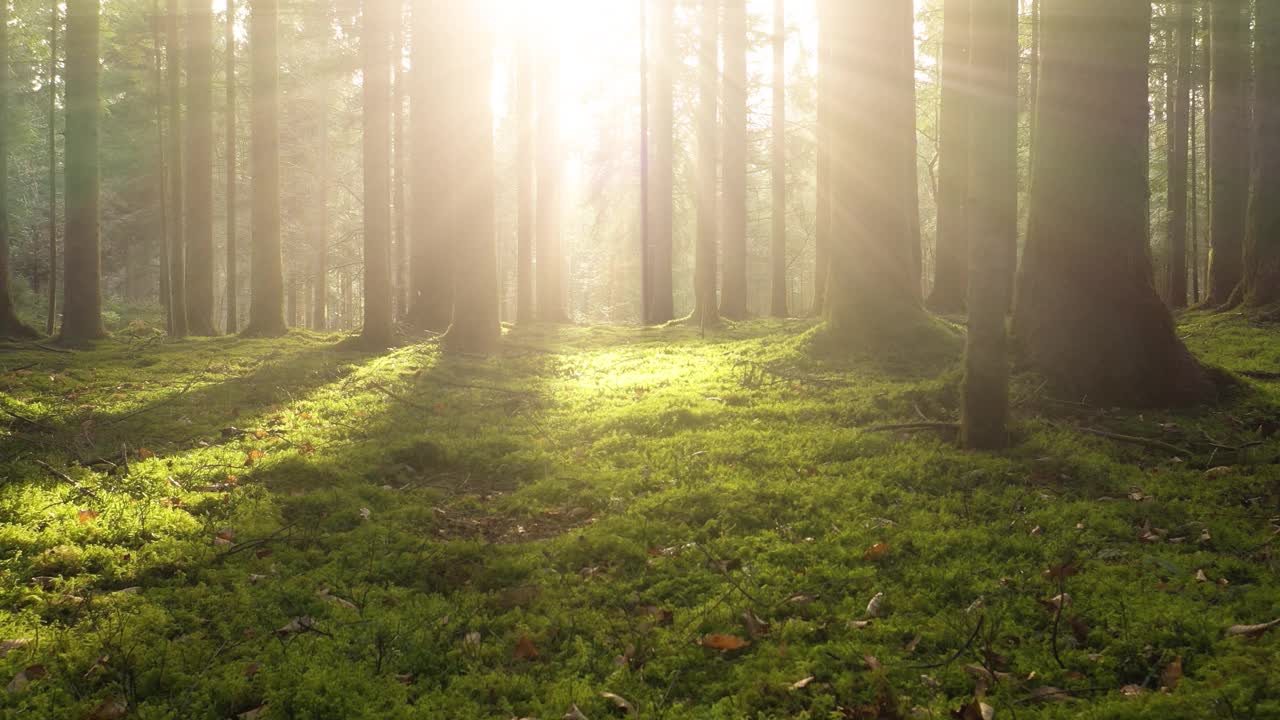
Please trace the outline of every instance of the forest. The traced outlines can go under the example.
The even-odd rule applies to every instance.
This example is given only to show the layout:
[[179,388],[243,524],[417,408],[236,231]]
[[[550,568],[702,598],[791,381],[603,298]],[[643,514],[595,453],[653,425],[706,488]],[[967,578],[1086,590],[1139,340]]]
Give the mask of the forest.
[[829,720],[1280,719],[1280,0],[0,0],[0,685],[0,718],[69,720],[499,719]]

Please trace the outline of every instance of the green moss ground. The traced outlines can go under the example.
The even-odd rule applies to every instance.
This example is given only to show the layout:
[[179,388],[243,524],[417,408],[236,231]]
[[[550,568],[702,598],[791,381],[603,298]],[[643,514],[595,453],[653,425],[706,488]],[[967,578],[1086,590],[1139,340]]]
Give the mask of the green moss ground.
[[[0,717],[112,717],[112,700],[127,705],[130,718],[561,718],[574,704],[591,720],[617,715],[613,692],[645,718],[949,718],[983,687],[997,718],[1280,718],[1280,629],[1257,637],[1228,636],[1228,627],[1280,618],[1275,540],[1280,518],[1280,381],[1249,380],[1221,406],[1180,414],[1132,413],[1053,398],[1031,376],[1016,379],[1017,449],[999,456],[961,453],[938,431],[879,431],[868,426],[952,419],[956,415],[959,341],[949,337],[895,362],[811,360],[809,325],[744,323],[702,338],[688,328],[513,330],[498,358],[450,358],[428,343],[377,356],[335,351],[336,338],[299,332],[275,341],[206,340],[162,343],[135,329],[81,354],[0,349],[0,641],[0,670]],[[1206,361],[1235,371],[1272,372],[1280,365],[1280,333],[1240,317],[1186,317],[1183,336]],[[1080,428],[1158,439],[1172,448],[1107,439]],[[862,623],[875,594],[883,593],[881,616]],[[717,651],[716,633],[745,647]],[[1071,597],[1059,614],[1051,598]]]

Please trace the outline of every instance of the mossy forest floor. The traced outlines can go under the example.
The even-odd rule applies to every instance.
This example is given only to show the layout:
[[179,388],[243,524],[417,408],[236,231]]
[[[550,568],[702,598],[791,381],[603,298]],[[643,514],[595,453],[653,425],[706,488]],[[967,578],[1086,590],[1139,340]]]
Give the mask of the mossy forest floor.
[[1220,405],[1183,413],[1135,413],[1052,396],[1033,376],[1015,379],[1016,449],[999,456],[957,451],[945,427],[922,426],[956,417],[959,340],[898,360],[814,361],[809,324],[744,323],[701,336],[692,329],[512,329],[496,358],[443,356],[430,341],[376,356],[335,350],[336,337],[296,332],[284,339],[161,341],[140,330],[121,333],[92,351],[70,354],[29,347],[0,349],[0,685],[2,718],[486,718],[936,718],[1251,718],[1280,718],[1280,628],[1239,628],[1280,619],[1280,381],[1280,330],[1234,317],[1189,315],[1181,333],[1206,362],[1253,376]]

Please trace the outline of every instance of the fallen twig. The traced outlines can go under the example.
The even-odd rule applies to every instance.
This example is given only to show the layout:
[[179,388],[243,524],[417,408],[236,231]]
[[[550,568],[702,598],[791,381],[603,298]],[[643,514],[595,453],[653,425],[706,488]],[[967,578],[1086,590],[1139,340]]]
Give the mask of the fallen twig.
[[1074,426],[1069,428],[1083,433],[1127,443],[1147,446],[1168,451],[1178,455],[1188,456],[1192,454],[1190,450],[1176,446],[1160,440],[1138,436],[1127,435],[1089,427]]
[[945,659],[936,663],[913,665],[907,667],[911,669],[935,669],[949,665],[960,657],[972,647],[985,623],[985,616],[980,616],[978,621],[970,636],[964,645],[951,655]]
[[868,426],[860,428],[867,432],[873,432],[924,431],[933,430],[942,431],[959,432],[961,426],[957,423],[939,422],[917,422],[913,423],[893,424],[888,425]]
[[33,458],[33,462],[44,469],[56,478],[70,485],[74,488],[82,495],[98,499],[96,493],[79,482],[64,472],[57,469],[45,462],[39,459]]

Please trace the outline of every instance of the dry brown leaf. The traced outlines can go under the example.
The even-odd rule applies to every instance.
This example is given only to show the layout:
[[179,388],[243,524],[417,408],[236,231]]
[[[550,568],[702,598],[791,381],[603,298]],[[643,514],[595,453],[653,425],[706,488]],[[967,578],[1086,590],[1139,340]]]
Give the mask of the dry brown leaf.
[[109,698],[104,700],[97,706],[86,716],[86,720],[120,720],[128,714],[128,705],[125,700],[118,698]]
[[144,460],[149,459],[155,457],[155,453],[151,450],[145,447],[137,449],[137,456],[140,460]]
[[575,703],[570,708],[563,717],[563,720],[588,720],[587,716],[584,715]]
[[1227,629],[1226,634],[1229,636],[1241,636],[1253,638],[1259,637],[1274,628],[1280,626],[1280,617],[1274,620],[1266,623],[1251,625],[1234,625]]
[[78,512],[77,519],[79,524],[88,524],[97,518],[100,514],[99,512],[87,509],[83,509]]
[[26,688],[31,682],[41,679],[47,675],[47,671],[44,665],[38,664],[29,666],[15,675],[6,687],[6,691],[12,693],[20,692]]
[[890,552],[890,546],[886,543],[882,542],[878,542],[867,549],[864,553],[864,560],[874,562],[881,560]]
[[1132,697],[1144,694],[1147,691],[1142,686],[1135,684],[1129,684],[1124,686],[1120,690],[1121,694],[1127,697]]
[[1205,479],[1211,479],[1230,474],[1233,470],[1233,468],[1229,466],[1218,466],[1205,471],[1204,476]]
[[286,637],[292,635],[304,633],[314,629],[315,624],[315,620],[308,616],[301,616],[293,619],[288,623],[275,631],[275,634],[280,637]]
[[1179,655],[1163,669],[1161,679],[1163,686],[1171,690],[1175,689],[1183,676],[1182,659]]
[[815,680],[815,676],[809,676],[793,683],[789,688],[794,691],[803,689]]
[[1203,569],[1198,569],[1194,577],[1197,582],[1208,582],[1209,579]]
[[955,720],[993,720],[994,716],[994,709],[990,706],[976,698],[974,700],[957,710],[951,712],[951,717]]
[[530,637],[526,635],[522,635],[517,642],[513,650],[513,658],[521,660],[535,660],[541,655]]
[[241,713],[237,715],[238,720],[256,720],[264,715],[268,706],[264,704]]
[[1074,699],[1068,691],[1051,686],[1043,686],[1033,689],[1030,693],[1030,701],[1037,703],[1050,702],[1068,702]]
[[866,610],[866,617],[871,618],[881,618],[885,608],[884,592],[877,592],[871,599],[868,604]]
[[882,669],[882,663],[875,656],[867,654],[868,655],[864,655],[864,661],[867,665],[868,669],[872,671],[877,671]]
[[624,715],[631,715],[636,713],[635,707],[627,700],[621,696],[610,692],[602,692],[601,697],[612,702],[617,709],[622,711]]
[[742,649],[750,645],[750,641],[734,635],[726,634],[707,634],[701,639],[701,644],[705,647],[717,650],[724,652]]
[[745,610],[742,615],[743,620],[749,635],[754,639],[758,639],[769,634],[771,630],[771,626],[758,617],[752,610]]
[[252,467],[259,461],[265,457],[265,453],[260,450],[251,450],[246,455],[244,467]]

